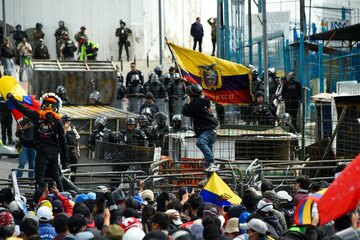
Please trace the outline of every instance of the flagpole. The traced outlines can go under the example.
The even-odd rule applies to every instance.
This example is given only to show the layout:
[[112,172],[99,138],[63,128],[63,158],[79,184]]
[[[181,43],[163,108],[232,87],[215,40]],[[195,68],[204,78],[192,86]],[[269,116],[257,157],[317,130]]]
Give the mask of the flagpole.
[[[180,67],[178,63],[177,64],[177,60],[170,46],[169,46],[167,38],[165,37],[166,44],[168,47],[173,59],[174,59],[176,67],[179,69],[179,73],[182,79],[184,79],[181,70],[180,72]],[[185,80],[186,82],[186,79]]]

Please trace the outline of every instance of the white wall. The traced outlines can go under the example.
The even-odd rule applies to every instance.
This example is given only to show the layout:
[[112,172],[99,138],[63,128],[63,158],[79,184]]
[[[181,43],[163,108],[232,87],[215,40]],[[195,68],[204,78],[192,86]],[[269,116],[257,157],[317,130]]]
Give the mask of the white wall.
[[[159,34],[158,19],[158,0],[64,0],[60,1],[56,0],[12,0],[6,1],[6,19],[7,23],[13,25],[21,24],[24,29],[33,28],[38,21],[44,25],[43,31],[45,32],[45,43],[49,47],[52,58],[55,58],[55,39],[53,34],[58,26],[58,21],[63,20],[72,38],[82,25],[86,25],[86,32],[90,39],[101,44],[98,56],[99,60],[105,60],[113,56],[116,60],[118,57],[118,50],[117,39],[114,32],[119,25],[119,20],[122,19],[126,21],[127,25],[133,32],[131,55],[135,54],[138,59],[145,59],[148,51],[150,55],[150,59],[156,59],[159,57],[158,38]],[[169,40],[184,46],[190,47],[192,40],[189,34],[191,24],[197,16],[201,16],[203,20],[203,24],[205,33],[204,46],[205,51],[211,52],[210,27],[206,22],[209,17],[216,16],[216,0],[162,0],[163,6],[164,26],[163,37],[167,36]],[[170,54],[166,49],[165,58]],[[164,42],[164,50],[167,48]]]

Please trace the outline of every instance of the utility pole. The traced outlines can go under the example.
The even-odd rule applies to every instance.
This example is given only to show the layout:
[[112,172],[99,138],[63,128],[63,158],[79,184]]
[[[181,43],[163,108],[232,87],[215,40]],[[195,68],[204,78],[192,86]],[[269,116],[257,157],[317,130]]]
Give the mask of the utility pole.
[[158,4],[159,20],[159,64],[162,65],[163,63],[163,58],[162,60],[163,55],[163,51],[162,46],[163,45],[162,40],[162,14],[161,1],[163,0],[158,0]]
[[264,62],[263,66],[264,72],[264,82],[265,84],[264,89],[265,101],[269,102],[269,90],[268,71],[268,48],[267,27],[267,23],[266,4],[266,0],[262,0],[262,13],[263,33],[263,52]]
[[248,36],[249,52],[249,64],[252,64],[253,51],[252,44],[252,23],[251,6],[252,0],[248,0]]
[[304,37],[306,40],[306,33],[307,35],[306,27],[306,23],[305,6],[305,0],[300,0],[300,32],[304,33]]

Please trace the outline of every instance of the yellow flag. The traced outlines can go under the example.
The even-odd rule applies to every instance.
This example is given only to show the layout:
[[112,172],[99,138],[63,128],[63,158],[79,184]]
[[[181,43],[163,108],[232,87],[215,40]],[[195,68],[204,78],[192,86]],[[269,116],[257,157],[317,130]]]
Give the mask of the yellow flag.
[[6,99],[6,95],[9,93],[11,93],[20,101],[22,101],[22,97],[28,94],[26,92],[17,81],[16,79],[10,76],[4,76],[0,78],[0,92],[3,98]]
[[241,203],[242,199],[232,191],[230,187],[218,176],[216,172],[214,172],[211,176],[207,183],[204,187],[200,193],[205,203],[206,202],[210,202],[215,204],[219,206],[224,206],[237,205]]

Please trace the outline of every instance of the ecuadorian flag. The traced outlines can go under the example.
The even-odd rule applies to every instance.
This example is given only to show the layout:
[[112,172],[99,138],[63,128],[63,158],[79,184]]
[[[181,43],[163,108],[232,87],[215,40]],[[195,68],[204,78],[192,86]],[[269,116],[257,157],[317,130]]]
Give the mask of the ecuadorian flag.
[[181,71],[183,77],[188,81],[194,84],[199,84],[203,89],[204,94],[212,101],[222,104],[248,104],[252,102],[253,98],[251,92],[251,80],[250,69],[240,64],[214,57],[189,49],[181,47],[167,41],[167,43]]
[[[18,83],[16,79],[10,76],[3,76],[0,80],[0,92],[3,98],[5,99],[7,94],[10,92],[25,106],[33,110],[39,110],[40,106],[40,105],[39,101],[35,100],[35,96],[32,96],[28,95],[24,89]],[[7,103],[14,117],[17,121],[23,117],[23,115],[17,110],[15,108],[11,102],[7,101]]]
[[297,225],[308,225],[312,223],[312,212],[313,204],[318,202],[327,190],[328,189],[323,189],[313,194],[311,194],[305,199],[300,202],[297,206],[294,215],[294,223]]
[[242,199],[232,191],[228,185],[218,176],[216,172],[214,172],[204,187],[201,191],[200,194],[205,202],[209,202],[215,204],[220,207],[225,206],[237,205],[241,203]]

